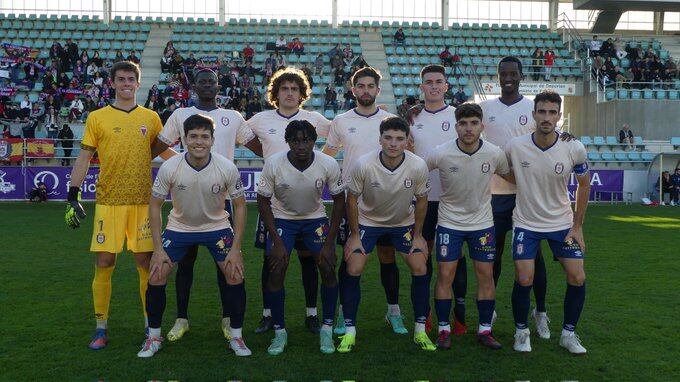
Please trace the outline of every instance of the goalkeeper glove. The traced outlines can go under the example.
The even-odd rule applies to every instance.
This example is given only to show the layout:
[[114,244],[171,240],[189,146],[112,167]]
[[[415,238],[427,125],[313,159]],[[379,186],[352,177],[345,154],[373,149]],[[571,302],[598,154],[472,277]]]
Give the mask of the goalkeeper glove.
[[75,229],[80,227],[80,219],[85,218],[86,215],[84,209],[80,203],[80,187],[71,186],[69,189],[66,209],[65,220],[68,227]]

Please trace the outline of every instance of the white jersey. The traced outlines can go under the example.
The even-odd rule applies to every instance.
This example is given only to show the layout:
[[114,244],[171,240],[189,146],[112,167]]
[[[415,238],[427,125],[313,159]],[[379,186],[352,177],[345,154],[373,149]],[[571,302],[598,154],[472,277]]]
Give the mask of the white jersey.
[[164,198],[170,193],[173,206],[168,218],[167,229],[180,232],[210,232],[230,228],[229,215],[224,208],[224,200],[228,197],[232,199],[242,197],[244,193],[243,187],[239,172],[233,162],[218,154],[212,153],[208,164],[201,169],[197,169],[191,166],[186,159],[186,154],[173,156],[162,164],[153,185],[152,196],[159,198]]
[[[456,121],[454,112],[455,108],[451,106],[445,106],[444,108],[434,111],[430,111],[423,109],[421,113],[414,118],[414,123],[410,130],[414,141],[414,150],[417,155],[424,159],[436,147],[445,142],[454,141],[458,136],[455,127]],[[442,192],[442,187],[438,171],[432,170],[429,177],[431,188],[428,197],[428,201],[438,201]]]
[[340,168],[334,158],[315,150],[312,164],[303,171],[298,170],[290,161],[287,156],[288,152],[283,152],[275,154],[266,161],[259,179],[257,193],[265,197],[271,198],[274,218],[292,220],[313,219],[326,217],[325,207],[322,202],[322,195],[325,184],[329,189],[331,195],[336,195],[344,191],[343,183],[340,174]]
[[298,120],[306,120],[312,124],[316,129],[317,134],[321,137],[326,137],[330,128],[330,121],[317,112],[307,111],[300,108],[296,113],[288,117],[285,116],[277,110],[270,110],[257,113],[246,122],[251,131],[258,137],[262,144],[263,150],[263,158],[266,160],[273,155],[280,152],[286,152],[290,149],[288,145],[285,141],[285,129],[291,121]]
[[234,160],[234,151],[236,144],[245,144],[256,137],[251,130],[247,128],[245,121],[241,114],[233,110],[218,108],[208,111],[199,109],[195,107],[182,108],[176,109],[168,119],[158,137],[161,141],[170,146],[174,145],[180,138],[185,148],[186,146],[184,128],[184,123],[186,119],[195,114],[201,114],[211,117],[215,123],[214,137],[215,141],[210,151],[219,154],[232,161]]
[[555,144],[544,150],[538,147],[534,142],[532,134],[512,139],[507,145],[505,150],[510,165],[513,169],[517,185],[516,207],[513,213],[513,220],[514,226],[540,232],[552,232],[570,228],[573,224],[573,214],[567,188],[572,170],[578,175],[584,175],[587,171],[587,153],[582,143],[576,140],[568,142],[560,140],[557,132]]
[[393,117],[394,115],[378,108],[372,115],[363,115],[352,109],[335,117],[332,122],[326,145],[332,149],[338,150],[343,147],[345,152],[342,167],[343,178],[346,183],[349,180],[350,172],[358,158],[365,154],[382,149],[379,142],[380,136],[379,126],[382,120],[388,117]]
[[406,150],[403,162],[395,170],[390,170],[385,167],[380,158],[380,149],[364,155],[357,160],[356,165],[352,168],[348,190],[359,197],[359,224],[372,227],[403,227],[413,225],[415,221],[413,199],[415,197],[426,196],[429,190],[428,173],[427,165],[423,159]]
[[[515,137],[525,135],[535,131],[535,122],[532,115],[534,108],[534,101],[523,97],[518,101],[511,105],[506,105],[498,98],[483,101],[479,104],[483,111],[483,118],[484,130],[482,135],[485,141],[489,142],[503,149],[510,140]],[[491,185],[491,191],[493,195],[502,194],[515,194],[517,191],[516,186],[506,181],[498,176],[494,176]]]
[[480,146],[475,152],[470,154],[463,151],[459,148],[458,143],[454,140],[438,146],[425,158],[430,170],[437,171],[441,178],[442,188],[438,210],[438,225],[448,228],[465,231],[474,231],[488,228],[493,226],[490,183],[494,174],[505,175],[510,171],[505,154],[500,148],[488,142],[480,140]]

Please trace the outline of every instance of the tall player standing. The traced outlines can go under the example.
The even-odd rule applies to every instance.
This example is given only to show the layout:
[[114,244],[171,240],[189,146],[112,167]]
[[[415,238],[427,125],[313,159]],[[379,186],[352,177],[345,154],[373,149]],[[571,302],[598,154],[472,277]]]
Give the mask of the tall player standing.
[[[535,96],[533,116],[537,127],[534,133],[511,139],[505,150],[517,184],[517,205],[513,213],[513,256],[516,276],[512,296],[513,313],[516,327],[514,350],[521,352],[531,352],[531,346],[527,320],[530,303],[530,293],[534,276],[534,258],[542,240],[547,240],[553,254],[558,259],[566,274],[567,287],[564,299],[564,318],[560,345],[573,354],[586,354],[575,331],[585,300],[585,282],[584,259],[586,248],[582,229],[590,191],[590,178],[585,147],[578,141],[563,142],[555,129],[561,117],[561,98],[557,93],[545,91]],[[575,207],[572,211],[567,185],[573,170],[578,184]]]
[[158,114],[136,104],[136,92],[140,85],[141,72],[138,65],[128,61],[115,63],[110,71],[115,97],[113,104],[93,112],[88,116],[80,152],[72,170],[65,218],[68,225],[74,229],[80,226],[79,220],[85,217],[84,208],[79,204],[80,187],[87,173],[90,160],[96,150],[100,163],[94,218],[94,227],[90,250],[96,254],[95,271],[92,287],[96,324],[96,332],[88,348],[95,350],[104,348],[108,342],[108,322],[111,293],[111,278],[116,262],[116,254],[123,251],[123,245],[127,238],[127,249],[133,253],[139,277],[139,288],[141,300],[145,304],[149,265],[153,244],[149,227],[148,204],[151,191],[151,144],[163,127]]
[[[216,101],[220,87],[216,73],[209,69],[201,69],[195,73],[192,87],[198,98],[196,106],[181,108],[175,110],[168,120],[152,146],[153,154],[161,153],[181,139],[183,146],[188,147],[183,130],[184,122],[191,116],[199,113],[208,116],[215,122],[214,135],[214,143],[210,151],[221,155],[233,162],[236,143],[241,144],[253,151],[257,156],[262,156],[262,147],[259,140],[246,125],[242,116],[239,112],[218,107]],[[188,313],[189,298],[193,279],[193,269],[198,251],[198,245],[188,247],[188,252],[178,264],[175,283],[176,287],[177,317],[175,324],[168,333],[167,338],[171,341],[177,341],[189,330]],[[225,338],[230,339],[230,321],[226,297],[227,285],[222,271],[216,261],[217,281],[219,288],[222,305],[222,318],[221,327]],[[231,215],[231,204],[228,198],[225,202],[225,210]]]
[[[342,166],[343,179],[345,183],[349,180],[351,170],[358,158],[363,155],[381,148],[378,138],[380,134],[380,125],[383,119],[394,116],[376,106],[376,99],[380,92],[380,73],[372,67],[365,67],[355,72],[352,77],[352,91],[357,101],[357,107],[335,117],[332,122],[326,145],[322,152],[335,158],[339,149],[344,148],[345,154]],[[396,334],[404,334],[408,332],[404,325],[398,300],[399,294],[399,273],[396,263],[394,246],[388,239],[378,239],[377,250],[380,266],[381,281],[385,292],[388,306],[385,318]],[[343,256],[338,273],[340,288],[340,305],[344,304],[343,284],[346,277],[346,262]],[[340,315],[336,321],[335,334],[345,334],[344,319]],[[339,236],[339,244],[344,245],[346,240],[348,227],[345,218],[344,231]]]
[[[295,120],[307,120],[315,127],[318,135],[322,137],[327,137],[331,122],[317,112],[310,112],[300,108],[311,95],[311,88],[305,74],[296,68],[289,67],[275,73],[271,80],[266,94],[269,103],[277,109],[257,113],[247,121],[247,125],[261,142],[265,164],[269,157],[280,152],[287,152],[289,147],[285,140],[285,131],[288,124]],[[306,313],[305,326],[313,333],[319,333],[320,325],[317,315],[318,274],[316,261],[302,241],[298,241],[295,245],[302,268],[302,278],[306,302]],[[262,333],[272,329],[271,303],[266,292],[269,273],[268,257],[265,253],[263,257],[263,264],[261,276],[261,283],[263,302],[263,316],[255,333]],[[266,250],[267,231],[263,221],[258,218],[255,242],[255,247]]]

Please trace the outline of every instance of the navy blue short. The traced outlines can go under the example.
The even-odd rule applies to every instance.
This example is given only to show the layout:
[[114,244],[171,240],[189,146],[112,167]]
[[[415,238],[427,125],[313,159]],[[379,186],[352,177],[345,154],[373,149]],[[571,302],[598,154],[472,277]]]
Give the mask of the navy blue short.
[[207,248],[216,262],[220,262],[224,261],[233,242],[233,230],[230,228],[221,230],[208,232],[179,232],[166,229],[162,235],[163,247],[173,263],[178,263],[183,259],[190,247],[202,245]]
[[546,239],[555,258],[565,258],[584,259],[584,255],[579,246],[576,242],[569,243],[564,241],[570,229],[550,232],[538,232],[516,227],[513,231],[513,240],[512,244],[513,256],[513,260],[531,260],[535,259],[541,240]]
[[435,239],[436,232],[437,228],[438,214],[439,201],[428,201],[428,206],[426,215],[423,227],[423,236],[425,240],[429,241]]
[[515,206],[516,198],[516,194],[503,194],[499,195],[492,195],[491,201],[494,224],[494,228],[495,234],[499,236],[501,235],[505,236],[507,232],[512,230],[513,225],[512,216]]
[[484,262],[494,262],[496,250],[494,228],[490,227],[485,229],[473,231],[464,231],[447,228],[439,226],[437,229],[436,242],[435,246],[436,250],[436,258],[438,262],[450,262],[455,261],[462,257],[462,246],[467,241],[470,258],[477,261]]
[[361,242],[367,255],[373,250],[376,245],[392,245],[399,252],[408,254],[411,248],[413,235],[413,226],[399,227],[374,227],[359,225]]
[[[255,236],[254,247],[264,250],[267,249],[268,233],[265,226],[264,222],[258,213]],[[305,251],[309,249],[305,245],[304,241],[297,239],[294,244],[294,249],[298,251]]]
[[[347,215],[345,214],[342,218],[341,223],[339,227],[338,233],[336,241],[336,244],[344,247],[345,244],[350,233],[349,225],[347,222]],[[392,246],[392,243],[388,236],[384,235],[378,238],[377,245],[382,246]]]
[[[284,244],[288,253],[291,253],[297,240],[301,240],[309,251],[318,254],[321,250],[325,242],[329,229],[328,219],[324,217],[325,218],[296,220],[275,219],[276,229]],[[271,249],[273,242],[268,235],[267,242],[267,256]]]

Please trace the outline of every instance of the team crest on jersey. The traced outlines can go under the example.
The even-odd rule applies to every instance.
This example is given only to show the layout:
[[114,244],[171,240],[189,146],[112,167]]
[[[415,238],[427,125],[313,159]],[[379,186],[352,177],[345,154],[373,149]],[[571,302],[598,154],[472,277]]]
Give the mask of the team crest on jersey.
[[323,186],[323,180],[319,178],[317,180],[316,178],[315,184],[316,188],[322,188]]
[[555,173],[558,174],[562,174],[562,173],[564,169],[564,164],[561,162],[556,163],[556,164],[554,168]]
[[221,122],[223,126],[228,126],[230,122],[229,118],[225,116],[224,115],[221,119]]
[[406,188],[411,188],[412,186],[412,179],[410,178],[406,178],[404,182],[405,189]]
[[266,182],[264,178],[265,177],[260,177],[257,184],[259,188],[260,187],[264,187],[266,186]]
[[519,118],[519,122],[522,126],[526,125],[528,121],[528,117],[525,115],[521,115]]
[[147,131],[147,127],[144,125],[143,124],[140,128],[140,133],[141,131],[142,136],[146,137]]
[[482,174],[483,173],[488,173],[490,170],[490,163],[486,162],[484,162],[481,167]]
[[105,242],[105,235],[102,233],[98,233],[96,237],[96,239],[97,243],[102,244]]
[[448,131],[450,131],[449,130],[451,126],[450,122],[446,121],[443,121],[441,127],[443,131]]
[[222,187],[218,184],[213,184],[212,187],[212,193],[214,194],[218,194],[220,192],[221,188]]

